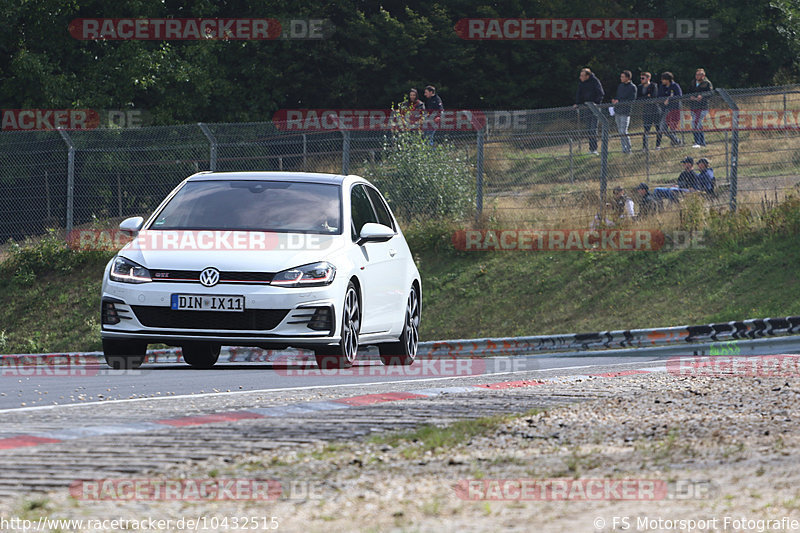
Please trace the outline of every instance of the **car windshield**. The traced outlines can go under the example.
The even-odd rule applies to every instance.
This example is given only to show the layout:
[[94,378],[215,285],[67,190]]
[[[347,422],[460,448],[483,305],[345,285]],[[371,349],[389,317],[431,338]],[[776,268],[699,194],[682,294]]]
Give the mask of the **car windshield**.
[[216,180],[212,181],[191,181],[185,184],[161,211],[148,229],[213,230],[244,230],[300,233],[341,234],[341,217],[339,187],[335,185],[299,182],[239,180]]

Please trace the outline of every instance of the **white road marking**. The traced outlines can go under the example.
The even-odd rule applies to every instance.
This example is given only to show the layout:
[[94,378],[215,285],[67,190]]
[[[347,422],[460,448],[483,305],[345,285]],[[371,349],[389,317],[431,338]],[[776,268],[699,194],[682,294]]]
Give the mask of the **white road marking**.
[[530,369],[484,374],[417,379],[383,381],[364,383],[336,384],[328,385],[311,385],[307,386],[220,392],[135,398],[52,405],[47,405],[1,409],[0,414],[77,407],[160,400],[189,399],[250,394],[299,391],[318,389],[343,388],[412,383],[420,383],[447,380],[485,377],[516,374],[532,372],[546,372],[588,368],[624,366],[628,365],[652,363],[657,361],[635,362],[575,366],[541,369]]

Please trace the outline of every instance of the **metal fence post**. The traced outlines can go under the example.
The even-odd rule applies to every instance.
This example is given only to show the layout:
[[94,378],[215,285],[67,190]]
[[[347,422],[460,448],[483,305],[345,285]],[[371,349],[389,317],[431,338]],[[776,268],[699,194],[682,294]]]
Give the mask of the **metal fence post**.
[[66,220],[65,224],[67,233],[71,232],[73,228],[74,218],[74,190],[75,156],[75,148],[70,137],[66,131],[62,129],[58,129],[59,133],[66,144],[68,148],[67,190],[66,193]]
[[206,124],[202,123],[198,123],[198,125],[201,129],[204,134],[209,141],[210,145],[210,149],[209,168],[212,171],[216,171],[217,165],[217,142],[214,136]]
[[730,174],[729,178],[730,184],[730,211],[736,211],[737,205],[738,173],[738,159],[739,109],[736,103],[725,89],[716,89],[718,93],[729,106],[732,110],[731,133],[730,170]]
[[601,162],[600,191],[601,199],[605,200],[607,188],[608,172],[608,155],[609,133],[609,125],[607,119],[602,113],[602,109],[592,102],[587,102],[586,105],[595,116],[602,127],[601,148]]
[[349,175],[350,149],[350,131],[346,130],[342,130],[342,134],[343,138],[342,143],[342,175]]
[[483,205],[483,176],[484,154],[484,128],[480,128],[477,132],[476,175],[476,207],[478,216],[482,213]]

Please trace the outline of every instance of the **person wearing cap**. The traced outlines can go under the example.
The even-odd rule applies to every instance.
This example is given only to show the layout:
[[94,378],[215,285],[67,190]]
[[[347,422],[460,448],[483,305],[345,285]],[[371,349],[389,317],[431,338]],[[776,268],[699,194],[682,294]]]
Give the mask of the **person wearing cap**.
[[653,193],[658,200],[668,199],[672,202],[677,202],[680,195],[698,189],[698,179],[697,174],[693,171],[694,161],[692,157],[686,157],[680,162],[684,165],[684,169],[678,177],[677,187],[658,187],[653,190]]
[[714,195],[715,181],[713,170],[710,165],[710,161],[706,158],[700,158],[697,162],[699,173],[696,180],[696,189],[711,195]]
[[651,215],[659,211],[661,207],[661,203],[655,196],[650,193],[649,186],[645,183],[640,183],[634,190],[638,196],[639,212],[638,217],[641,218]]

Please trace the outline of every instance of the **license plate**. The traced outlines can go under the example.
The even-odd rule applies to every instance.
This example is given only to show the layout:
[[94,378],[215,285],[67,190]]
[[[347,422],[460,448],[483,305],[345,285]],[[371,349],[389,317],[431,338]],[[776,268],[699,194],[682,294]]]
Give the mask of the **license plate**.
[[206,311],[244,312],[244,296],[216,295],[171,294],[171,309],[176,310]]

